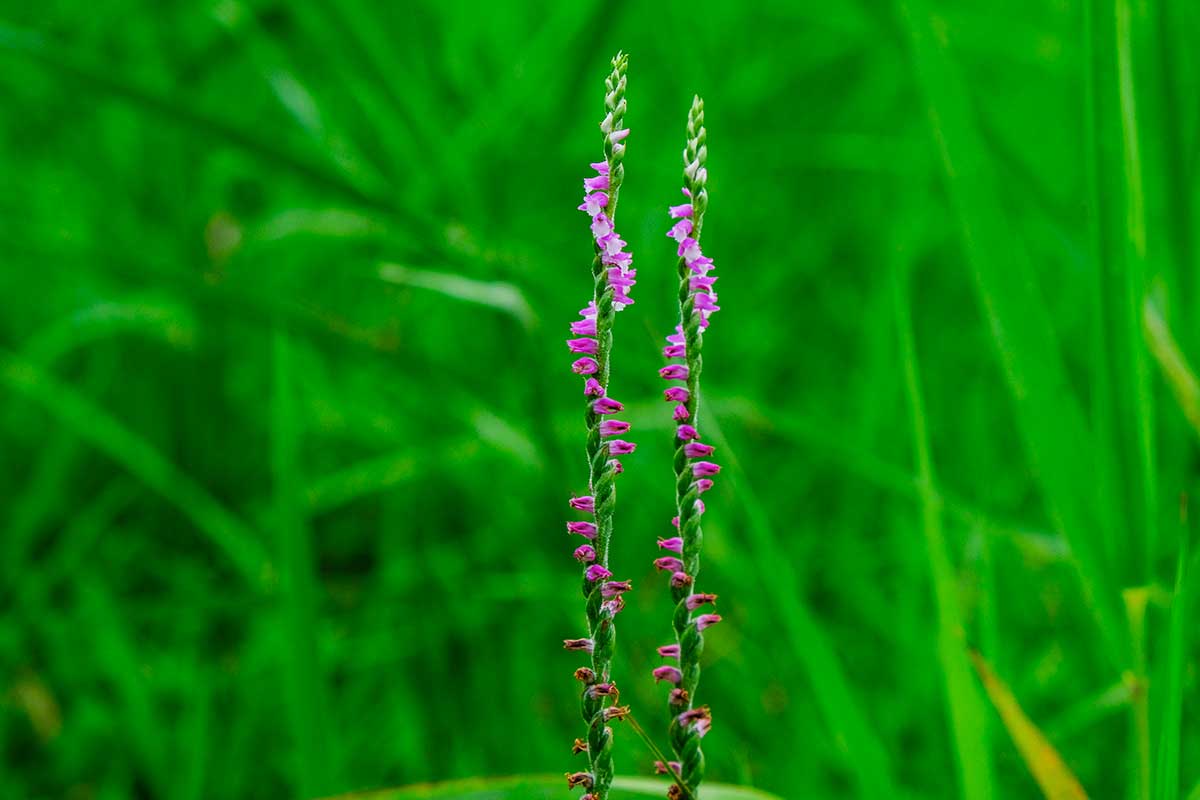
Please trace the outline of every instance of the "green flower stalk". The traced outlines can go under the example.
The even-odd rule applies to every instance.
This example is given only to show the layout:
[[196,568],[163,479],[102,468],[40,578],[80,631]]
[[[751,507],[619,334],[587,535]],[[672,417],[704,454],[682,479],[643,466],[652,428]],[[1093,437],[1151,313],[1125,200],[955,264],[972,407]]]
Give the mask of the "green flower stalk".
[[[652,671],[656,680],[675,684],[669,695],[670,716],[669,735],[677,761],[657,765],[660,772],[673,772],[686,789],[686,797],[697,799],[705,768],[701,740],[712,726],[709,707],[695,705],[703,646],[703,630],[722,620],[716,613],[696,613],[716,602],[717,596],[696,591],[701,564],[703,500],[699,496],[711,488],[720,467],[706,459],[715,448],[702,442],[696,426],[700,394],[703,337],[712,314],[719,310],[713,286],[717,278],[711,274],[714,262],[701,252],[700,237],[707,204],[706,136],[702,99],[695,97],[689,114],[684,159],[684,194],[690,202],[669,208],[670,217],[677,220],[667,235],[677,242],[680,322],[663,351],[670,363],[659,371],[660,377],[683,385],[673,385],[664,392],[665,399],[674,405],[673,417],[677,424],[674,463],[678,536],[658,540],[659,547],[673,554],[656,559],[655,567],[671,574],[670,583],[676,606],[673,618],[675,641],[658,649],[660,655],[679,664],[661,666]],[[672,785],[667,797],[684,798],[685,794],[678,785]]]
[[576,739],[574,753],[588,753],[589,770],[567,774],[568,786],[588,789],[582,800],[607,800],[614,775],[610,721],[623,718],[629,710],[618,705],[619,694],[610,674],[615,638],[615,616],[624,608],[623,593],[631,587],[628,581],[613,581],[608,561],[616,500],[615,479],[623,468],[616,456],[633,453],[635,444],[616,438],[629,430],[629,423],[610,418],[624,409],[621,403],[607,396],[615,314],[633,301],[627,293],[636,282],[631,257],[615,228],[615,215],[619,190],[624,178],[623,160],[628,129],[624,125],[627,56],[618,52],[606,83],[606,115],[600,125],[603,135],[605,160],[591,165],[597,174],[584,180],[585,197],[579,208],[590,216],[594,250],[592,265],[593,298],[580,313],[582,320],[572,323],[568,349],[582,356],[571,365],[574,372],[585,377],[587,456],[589,468],[589,494],[570,499],[571,508],[588,514],[592,519],[567,522],[567,530],[588,540],[573,553],[583,567],[582,585],[589,637],[564,641],[566,649],[590,652],[591,664],[574,673],[582,683],[581,712],[588,729],[586,739]]

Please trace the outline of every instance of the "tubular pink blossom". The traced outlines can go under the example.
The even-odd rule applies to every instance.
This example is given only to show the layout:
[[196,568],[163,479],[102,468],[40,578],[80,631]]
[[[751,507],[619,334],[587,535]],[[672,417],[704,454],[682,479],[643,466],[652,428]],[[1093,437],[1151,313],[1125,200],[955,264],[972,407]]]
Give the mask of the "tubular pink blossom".
[[677,345],[673,344],[664,347],[662,351],[664,358],[684,358],[686,354],[686,349],[684,345]]
[[621,252],[627,243],[625,240],[621,239],[617,233],[613,232],[597,239],[597,243],[602,247],[607,255],[613,256]]
[[624,434],[630,430],[630,423],[619,420],[603,420],[599,426],[599,431],[601,436],[612,436]]
[[611,220],[602,212],[596,215],[593,219],[590,227],[594,238],[599,238],[612,233],[613,229]]
[[586,178],[583,181],[584,189],[588,191],[601,191],[609,189],[610,185],[610,180],[608,174],[604,174],[596,177]]
[[598,580],[606,579],[612,576],[611,572],[603,566],[598,564],[594,564],[586,570],[585,575],[588,581],[594,582]]
[[652,672],[656,683],[664,680],[677,685],[682,679],[682,674],[678,668],[669,666],[662,666],[655,668]]
[[686,405],[682,404],[678,404],[673,411],[673,419],[677,422],[682,422],[690,418],[690,413],[688,410]]
[[584,211],[594,218],[608,203],[608,195],[602,192],[595,192],[585,195],[583,203],[577,209]]
[[702,631],[709,627],[722,621],[722,617],[717,614],[706,614],[697,616],[694,620],[697,630]]
[[595,355],[598,351],[598,345],[597,340],[589,338],[576,338],[567,340],[567,346],[571,352],[584,354]]
[[573,497],[569,501],[569,506],[574,509],[587,512],[594,512],[594,496],[586,495]]
[[669,644],[657,648],[657,651],[660,656],[666,658],[678,658],[680,654],[680,644]]
[[630,269],[626,270],[620,267],[613,267],[608,269],[607,273],[609,285],[614,287],[629,288],[636,284],[636,270]]
[[669,217],[674,219],[683,218],[689,218],[693,216],[693,207],[691,203],[681,204],[683,205],[671,206],[669,208]]
[[624,408],[622,404],[616,400],[608,397],[601,397],[593,402],[593,411],[597,414],[612,414],[621,412]]
[[657,571],[667,571],[676,572],[683,569],[683,563],[677,558],[670,556],[665,556],[657,559],[653,562]]
[[583,357],[572,363],[571,367],[573,372],[580,375],[588,375],[595,374],[598,370],[598,364],[594,359],[587,357]]
[[692,464],[692,468],[693,476],[697,478],[709,477],[720,473],[720,466],[714,463],[705,461],[700,461]]
[[608,581],[601,585],[602,596],[606,599],[611,599],[618,596],[632,588],[630,581]]
[[659,376],[667,380],[687,380],[689,372],[687,365],[673,364],[659,369]]
[[602,397],[604,393],[604,390],[601,384],[594,378],[588,378],[585,383],[584,392],[585,396]]
[[695,580],[684,571],[680,570],[671,575],[670,584],[672,588],[681,589],[691,586]]
[[694,292],[699,291],[706,291],[710,290],[719,278],[717,276],[701,275],[695,275],[689,279],[689,289]]
[[682,553],[683,547],[683,539],[677,536],[669,538],[659,538],[657,541],[658,546],[662,549],[678,553]]
[[609,466],[611,467],[616,475],[623,473],[624,469],[622,463],[617,459],[613,458],[608,461]]
[[595,561],[596,553],[593,547],[589,545],[582,545],[573,552],[574,558],[582,564],[589,564]]
[[677,438],[683,440],[692,440],[699,439],[699,435],[696,429],[692,425],[684,424],[677,427]]
[[610,170],[609,164],[605,161],[598,162],[593,162],[588,165],[599,174],[608,175]]
[[614,617],[624,609],[625,603],[622,596],[618,596],[601,604],[601,606],[609,615]]
[[698,736],[702,738],[709,730],[711,726],[711,712],[708,706],[701,706],[703,707],[690,709],[678,715],[677,720],[678,724],[682,727],[692,726]]
[[607,442],[608,451],[610,455],[624,455],[633,453],[636,448],[636,444],[624,440],[614,439]]
[[574,651],[581,651],[592,652],[594,647],[593,640],[585,638],[581,639],[564,639],[564,649]]
[[677,249],[677,254],[688,262],[695,261],[703,256],[698,242],[694,239],[690,237],[686,237],[681,240]]
[[688,219],[682,219],[673,226],[666,235],[671,238],[677,241],[681,241],[687,238],[693,230],[693,223]]
[[719,311],[720,307],[715,304],[716,297],[715,294],[700,292],[694,295],[695,302],[694,309],[698,311],[708,311],[712,312]]
[[697,490],[698,495],[710,490],[714,484],[712,480],[706,478],[695,481],[693,485]]
[[697,499],[694,504],[694,509],[697,514],[704,514],[706,510],[705,504],[701,499]]
[[713,265],[713,259],[706,256],[701,255],[696,258],[688,260],[686,263],[687,267],[694,273],[700,275],[704,275]]
[[602,262],[607,265],[613,266],[614,265],[626,268],[632,265],[632,254],[623,251],[612,253],[605,251],[602,255]]
[[595,336],[597,332],[597,326],[595,318],[587,318],[582,320],[570,323],[570,329],[571,333],[578,336]]
[[664,399],[668,402],[687,403],[690,396],[689,392],[685,387],[673,386],[664,391]]
[[678,529],[680,523],[678,514],[671,519],[671,523],[674,527]]
[[706,457],[712,454],[715,448],[711,445],[698,442],[691,442],[684,446],[685,455],[690,458]]
[[570,521],[566,523],[567,533],[580,535],[587,539],[592,540],[595,538],[597,531],[595,524],[584,521]]
[[686,606],[689,611],[694,611],[698,608],[706,604],[713,603],[718,599],[718,595],[707,593],[695,593],[690,595],[686,599]]

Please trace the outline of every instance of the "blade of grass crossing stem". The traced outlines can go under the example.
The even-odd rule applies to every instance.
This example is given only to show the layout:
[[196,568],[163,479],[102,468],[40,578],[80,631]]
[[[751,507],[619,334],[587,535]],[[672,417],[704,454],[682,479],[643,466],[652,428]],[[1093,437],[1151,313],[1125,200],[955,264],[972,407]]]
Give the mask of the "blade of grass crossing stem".
[[1151,297],[1147,296],[1143,304],[1142,324],[1147,344],[1184,415],[1196,434],[1200,437],[1200,383],[1159,310]]
[[1112,666],[1122,672],[1130,662],[1128,635],[1111,569],[1095,541],[1095,500],[1091,446],[1082,412],[1069,383],[1049,314],[1037,291],[1027,254],[1009,227],[984,144],[974,122],[964,81],[935,33],[928,5],[924,0],[897,0],[909,34],[915,75],[927,103],[931,132],[941,157],[946,189],[960,228],[963,250],[1013,398],[1024,445],[1036,467],[1050,515],[1072,548],[1073,560]]
[[859,798],[896,797],[886,750],[874,732],[823,630],[794,588],[799,585],[792,563],[782,548],[764,508],[751,488],[737,458],[713,415],[705,413],[704,429],[711,432],[714,443],[724,455],[728,465],[726,481],[732,496],[737,497],[745,509],[752,559],[760,575],[762,588],[778,611],[790,643],[810,682],[814,700],[828,729],[843,749]]
[[278,558],[280,566],[280,595],[284,649],[281,653],[284,697],[296,761],[294,768],[299,784],[296,788],[304,797],[315,797],[330,790],[324,719],[324,689],[319,657],[315,608],[315,582],[309,530],[300,492],[302,484],[298,469],[301,433],[294,397],[292,344],[285,330],[277,328],[274,334],[273,350],[274,358],[271,423],[271,448]]
[[948,715],[959,772],[961,796],[967,800],[982,800],[992,797],[991,767],[984,712],[968,663],[964,628],[959,606],[957,577],[948,552],[944,535],[941,502],[935,486],[935,473],[931,455],[908,297],[908,258],[903,252],[892,255],[891,276],[896,326],[904,372],[905,387],[921,494],[921,519],[938,620],[937,653],[944,679]]
[[1181,532],[1175,584],[1169,616],[1167,650],[1164,656],[1166,680],[1160,683],[1162,697],[1156,699],[1161,708],[1154,796],[1155,800],[1178,800],[1180,788],[1180,758],[1184,671],[1187,662],[1189,645],[1188,622],[1190,599],[1187,570],[1189,544],[1186,525]]
[[971,656],[988,695],[1000,716],[1023,760],[1038,784],[1047,800],[1086,800],[1087,795],[1075,776],[1049,741],[1025,714],[1009,688],[992,670],[989,664],[977,652],[972,652]]
[[76,390],[16,356],[0,349],[0,383],[39,405],[78,436],[119,464],[174,506],[225,555],[250,586],[262,588],[269,571],[266,556],[254,532],[219,502],[202,486],[167,459],[152,445]]

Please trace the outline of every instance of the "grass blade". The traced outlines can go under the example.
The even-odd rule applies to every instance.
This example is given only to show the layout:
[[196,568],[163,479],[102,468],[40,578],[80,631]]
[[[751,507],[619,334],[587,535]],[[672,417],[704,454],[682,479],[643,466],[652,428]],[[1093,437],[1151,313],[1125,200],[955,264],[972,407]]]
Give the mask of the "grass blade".
[[998,195],[991,163],[971,112],[971,103],[962,78],[937,35],[926,0],[898,0],[909,34],[916,78],[928,106],[931,134],[940,153],[946,189],[959,224],[962,247],[1013,398],[1023,441],[1036,468],[1050,515],[1071,546],[1078,574],[1112,666],[1120,673],[1130,664],[1130,646],[1112,570],[1095,540],[1093,454],[1083,414],[1069,382],[1050,315],[1036,288],[1027,253],[1009,228],[1005,209]]
[[1188,659],[1189,638],[1188,633],[1188,620],[1190,605],[1190,597],[1187,571],[1188,553],[1187,533],[1185,528],[1180,538],[1175,584],[1169,616],[1167,650],[1163,657],[1165,661],[1166,679],[1161,688],[1161,713],[1155,781],[1154,800],[1178,800],[1180,788],[1180,756],[1182,732],[1181,728],[1184,687],[1184,672]]
[[917,463],[922,525],[938,620],[937,653],[944,679],[948,715],[959,772],[961,796],[969,800],[983,800],[992,797],[991,767],[984,711],[968,666],[963,622],[959,606],[957,577],[948,552],[943,529],[942,506],[938,494],[928,435],[908,294],[908,261],[902,253],[893,254],[892,277],[895,316],[905,380],[905,389],[912,432],[912,441]]
[[413,268],[397,264],[382,264],[379,271],[380,278],[386,282],[423,289],[465,302],[488,307],[512,316],[528,329],[535,325],[536,317],[520,289],[510,283],[474,280],[460,275]]
[[277,546],[280,568],[280,599],[285,648],[281,651],[284,695],[290,723],[296,764],[297,786],[302,796],[313,797],[329,790],[330,782],[328,759],[327,727],[324,721],[324,685],[317,637],[316,590],[310,532],[304,505],[300,502],[299,447],[301,434],[293,397],[294,387],[292,346],[286,331],[277,329],[274,335],[273,381],[271,427],[271,459],[274,489]]
[[1147,344],[1176,400],[1185,417],[1196,433],[1200,437],[1200,384],[1156,304],[1147,295],[1142,307],[1142,328]]
[[0,21],[0,52],[24,56],[68,80],[96,93],[129,103],[152,115],[182,126],[193,133],[200,133],[238,149],[260,161],[284,170],[318,187],[352,199],[366,206],[386,210],[400,220],[412,223],[416,219],[406,210],[401,210],[383,187],[363,186],[347,178],[344,174],[321,159],[287,145],[277,138],[267,138],[166,95],[142,86],[127,78],[115,74],[107,67],[83,60],[50,43],[38,33],[9,26]]
[[[792,563],[781,547],[765,510],[750,486],[735,454],[714,416],[710,412],[704,422],[715,444],[724,455],[727,466],[723,474],[733,496],[737,497],[745,509],[753,559],[761,579],[761,586],[778,610],[778,616],[795,655],[799,658],[810,681],[813,694],[825,724],[837,742],[844,743],[846,759],[860,798],[896,797],[886,751],[868,721],[832,646],[812,613],[792,588],[799,584]],[[705,786],[706,798],[711,787]]]
[[262,588],[269,572],[266,555],[255,533],[220,503],[203,487],[162,455],[153,445],[71,387],[16,356],[0,349],[0,383],[38,404],[79,437],[115,461],[177,508],[224,554],[249,585]]
[[1027,717],[1009,688],[991,669],[987,662],[976,652],[972,651],[971,656],[987,693],[996,709],[1026,765],[1037,782],[1047,800],[1086,800],[1087,794],[1054,747]]

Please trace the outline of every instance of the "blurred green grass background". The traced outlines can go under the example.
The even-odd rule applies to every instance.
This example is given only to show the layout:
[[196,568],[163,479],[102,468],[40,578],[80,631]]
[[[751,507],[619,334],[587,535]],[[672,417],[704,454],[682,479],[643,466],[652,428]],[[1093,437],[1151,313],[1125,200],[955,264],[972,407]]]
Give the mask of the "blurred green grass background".
[[[1184,552],[1179,498],[1197,489],[1195,401],[1179,362],[1164,382],[1156,360],[1200,357],[1196,200],[1200,9],[1185,0],[964,2],[542,3],[197,2],[0,3],[0,517],[0,795],[17,798],[294,798],[455,777],[566,771],[580,726],[566,638],[583,634],[576,568],[563,527],[566,497],[585,486],[580,394],[561,339],[590,291],[587,220],[575,209],[588,162],[598,158],[603,79],[614,51],[629,51],[629,143],[620,224],[640,267],[636,302],[618,321],[613,394],[628,403],[639,447],[622,478],[613,564],[636,585],[619,625],[616,676],[642,725],[664,742],[663,693],[648,677],[668,630],[668,593],[650,563],[671,516],[670,421],[658,400],[658,344],[673,322],[673,268],[664,207],[677,201],[684,119],[693,91],[707,100],[711,202],[704,248],[718,261],[722,307],[706,344],[704,423],[727,466],[706,514],[705,589],[719,592],[726,622],[709,635],[702,692],[717,721],[705,744],[711,778],[755,785],[789,798],[1029,798],[1039,791],[971,672],[966,646],[980,650],[1095,798],[1181,798],[1200,780],[1191,607],[1174,587]],[[616,731],[620,770],[646,775],[650,758],[630,730]]]

